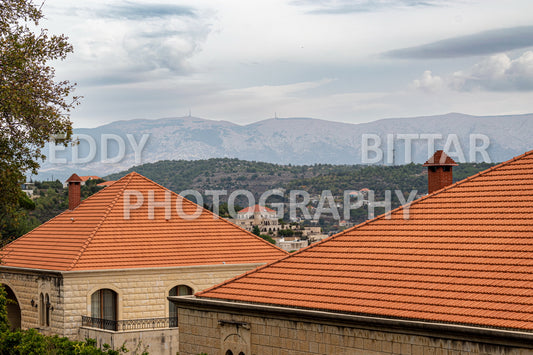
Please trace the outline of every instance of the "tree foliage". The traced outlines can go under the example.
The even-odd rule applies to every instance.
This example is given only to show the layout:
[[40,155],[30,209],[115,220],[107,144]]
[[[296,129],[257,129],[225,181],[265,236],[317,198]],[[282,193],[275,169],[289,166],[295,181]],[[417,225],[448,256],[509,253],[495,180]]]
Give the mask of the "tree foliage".
[[267,235],[260,234],[259,237],[269,242],[274,245],[276,244],[276,242],[271,236]]
[[252,233],[258,236],[260,236],[261,232],[260,234],[260,230],[258,226],[256,225],[254,226],[253,227]]
[[9,324],[7,310],[7,294],[4,287],[0,284],[0,334],[2,334],[8,331],[10,327]]
[[56,60],[63,60],[73,49],[64,35],[50,35],[46,29],[39,28],[39,23],[43,16],[41,9],[28,0],[3,0],[0,4],[0,188],[0,218],[8,216],[12,220],[16,216],[21,192],[19,184],[24,181],[24,173],[28,171],[36,175],[40,160],[46,159],[42,150],[51,135],[62,135],[62,144],[69,142],[72,132],[72,125],[67,113],[78,103],[78,98],[71,96],[75,84],[65,81],[55,81],[55,69],[47,63]]

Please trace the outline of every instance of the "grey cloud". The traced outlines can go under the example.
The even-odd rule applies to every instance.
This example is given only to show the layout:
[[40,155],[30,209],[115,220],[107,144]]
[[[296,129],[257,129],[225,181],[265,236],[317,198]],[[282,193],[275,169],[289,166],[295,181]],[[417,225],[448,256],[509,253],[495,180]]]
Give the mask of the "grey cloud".
[[[106,6],[109,10],[102,18],[108,22],[111,29],[120,29],[110,36],[100,29],[84,46],[89,49],[85,61],[94,60],[94,68],[86,71],[83,78],[78,80],[88,86],[109,86],[115,84],[139,83],[177,76],[186,76],[192,73],[193,69],[189,63],[189,59],[201,50],[201,46],[205,41],[211,30],[212,12],[197,10],[197,15],[193,15],[193,10],[177,6],[165,5],[135,4],[129,2]],[[99,16],[103,8],[99,9],[86,14]],[[137,20],[136,12],[145,17]],[[106,53],[105,57],[91,53]]]
[[469,70],[465,72],[461,71],[454,73],[451,80],[451,85],[455,90],[469,91],[482,89],[492,91],[533,91],[533,51],[527,51],[517,58],[513,59],[502,53],[490,57],[475,65]]
[[447,39],[419,46],[393,50],[383,54],[388,57],[403,59],[426,59],[451,58],[492,54],[533,46],[533,26],[524,26],[486,31],[475,34]]
[[504,53],[500,53],[483,59],[483,60],[466,70],[459,71],[442,77],[437,75],[433,75],[429,70],[425,71],[420,79],[414,80],[411,85],[413,88],[427,92],[436,92],[446,88],[458,91],[478,91],[478,90],[503,92],[508,91],[533,91],[533,51],[527,51],[517,58],[513,59]]
[[190,7],[167,4],[142,4],[131,2],[126,2],[119,5],[108,5],[104,8],[98,10],[98,15],[102,17],[113,18],[120,18],[132,20],[140,20],[152,18],[162,18],[176,16],[196,17],[194,9]]
[[164,28],[154,29],[149,32],[144,32],[131,34],[125,37],[123,43],[124,48],[129,55],[131,61],[146,71],[157,70],[167,70],[174,74],[181,75],[185,75],[189,73],[191,69],[188,64],[188,59],[200,50],[202,44],[205,40],[210,32],[209,25],[201,21],[184,22],[181,29]]
[[307,12],[314,14],[338,14],[357,13],[378,11],[383,9],[396,8],[429,7],[442,5],[444,1],[428,0],[355,0],[323,0],[319,1],[311,0],[297,0],[292,2],[293,5],[298,6],[310,7],[312,9]]
[[80,86],[88,87],[95,86],[109,86],[136,83],[142,81],[138,76],[134,76],[130,71],[125,73],[111,73],[107,75],[104,74],[87,77],[82,78],[77,81]]

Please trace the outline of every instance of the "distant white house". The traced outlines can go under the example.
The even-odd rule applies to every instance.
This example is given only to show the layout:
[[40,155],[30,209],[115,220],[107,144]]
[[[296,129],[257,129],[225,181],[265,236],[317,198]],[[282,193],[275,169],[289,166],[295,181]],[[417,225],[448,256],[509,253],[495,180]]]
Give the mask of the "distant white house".
[[29,197],[33,197],[34,195],[34,190],[35,186],[34,183],[30,182],[25,182],[27,183],[23,183],[21,186],[22,191],[28,195]]
[[[97,176],[79,176],[79,177],[81,180],[81,186],[83,186],[85,185],[87,181],[93,180],[97,180],[102,179],[101,177]],[[64,181],[63,186],[65,189],[68,185],[68,183],[66,182],[65,183]]]

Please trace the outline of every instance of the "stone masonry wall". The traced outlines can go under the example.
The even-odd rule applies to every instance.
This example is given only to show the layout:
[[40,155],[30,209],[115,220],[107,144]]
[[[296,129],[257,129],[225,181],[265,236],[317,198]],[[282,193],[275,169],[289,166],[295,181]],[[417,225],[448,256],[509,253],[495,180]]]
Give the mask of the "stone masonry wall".
[[[64,303],[62,291],[62,278],[60,274],[42,272],[16,271],[3,269],[0,273],[0,283],[4,284],[10,287],[14,292],[21,310],[21,329],[35,328],[39,329],[41,333],[46,335],[55,334],[63,335],[63,313]],[[50,326],[42,326],[39,318],[40,296],[41,292],[49,295],[50,303],[53,308],[50,309]],[[33,299],[34,305],[30,304]]]
[[106,288],[114,290],[118,295],[118,320],[169,317],[169,305],[167,297],[171,288],[178,285],[187,285],[197,292],[219,283],[250,270],[259,265],[246,264],[248,265],[223,265],[192,267],[141,269],[79,272],[64,272],[65,325],[65,335],[74,338],[78,336],[78,330],[81,325],[81,315],[91,316],[90,302],[92,294],[99,289]]
[[481,342],[442,338],[435,336],[414,335],[397,331],[383,331],[364,329],[359,327],[328,325],[315,322],[240,314],[198,310],[179,307],[180,355],[193,355],[204,353],[211,355],[223,355],[230,349],[235,355],[242,351],[244,355],[297,355],[320,354],[351,355],[403,354],[408,355],[430,355],[493,354],[520,355],[533,354],[533,349],[490,344]]

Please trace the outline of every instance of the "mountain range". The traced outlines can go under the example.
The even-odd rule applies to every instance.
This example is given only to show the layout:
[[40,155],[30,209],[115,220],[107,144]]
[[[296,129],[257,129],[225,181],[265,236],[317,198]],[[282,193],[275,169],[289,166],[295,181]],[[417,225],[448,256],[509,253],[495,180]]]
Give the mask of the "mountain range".
[[163,160],[194,160],[223,157],[283,164],[373,164],[394,165],[412,162],[424,163],[435,149],[445,149],[450,156],[458,162],[499,162],[509,159],[533,148],[533,114],[498,116],[474,116],[457,113],[443,115],[407,118],[392,118],[357,124],[345,123],[309,118],[273,118],[246,125],[240,125],[226,121],[218,121],[190,116],[150,120],[146,119],[118,121],[94,128],[75,129],[74,134],[79,140],[78,145],[66,147],[49,145],[44,149],[48,157],[39,170],[38,180],[56,179],[65,180],[73,171],[81,175],[95,175],[102,176],[128,169],[136,165]]

